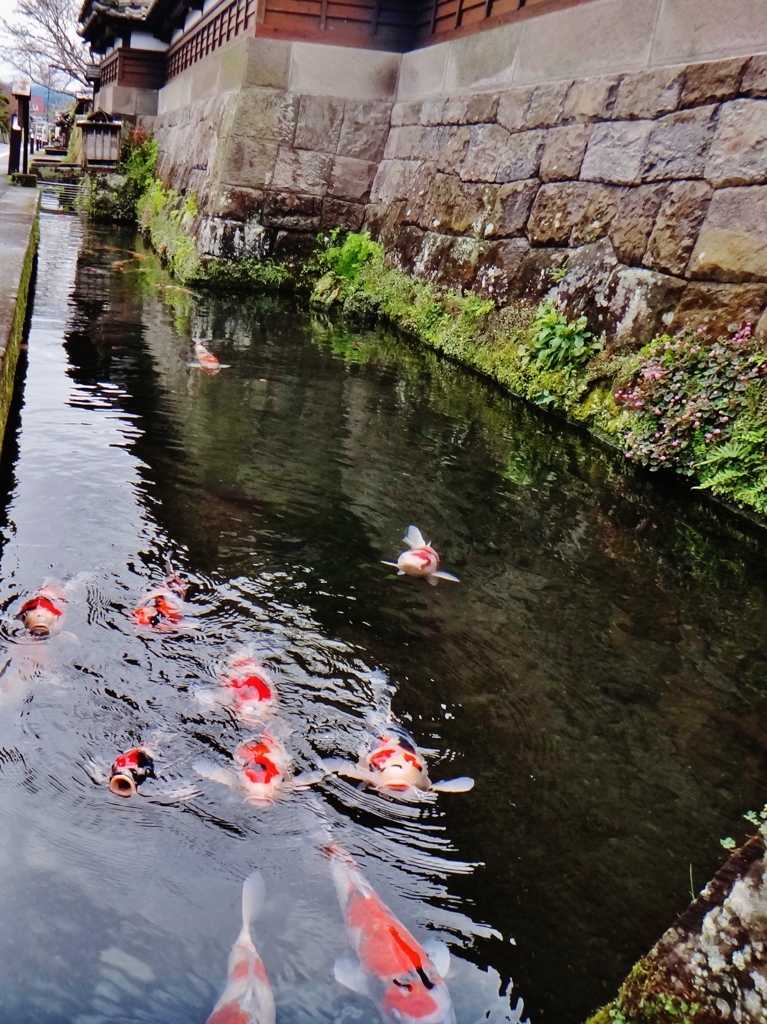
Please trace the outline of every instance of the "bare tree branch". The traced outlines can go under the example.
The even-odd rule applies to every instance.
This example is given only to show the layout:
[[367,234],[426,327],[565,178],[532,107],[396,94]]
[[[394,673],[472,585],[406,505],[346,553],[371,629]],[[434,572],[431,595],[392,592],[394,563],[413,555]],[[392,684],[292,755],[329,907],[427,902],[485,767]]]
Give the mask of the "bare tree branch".
[[77,0],[19,0],[11,20],[2,19],[0,23],[9,44],[8,61],[26,76],[43,85],[62,86],[74,81],[86,86],[85,69],[88,59],[87,51],[76,33],[79,5]]

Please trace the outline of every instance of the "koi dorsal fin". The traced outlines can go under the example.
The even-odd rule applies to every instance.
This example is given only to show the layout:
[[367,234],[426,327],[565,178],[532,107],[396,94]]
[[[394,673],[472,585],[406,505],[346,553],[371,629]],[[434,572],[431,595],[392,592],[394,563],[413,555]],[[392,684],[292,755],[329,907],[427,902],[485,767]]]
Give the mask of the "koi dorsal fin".
[[402,540],[412,549],[426,546],[426,543],[420,530],[416,526],[411,524]]

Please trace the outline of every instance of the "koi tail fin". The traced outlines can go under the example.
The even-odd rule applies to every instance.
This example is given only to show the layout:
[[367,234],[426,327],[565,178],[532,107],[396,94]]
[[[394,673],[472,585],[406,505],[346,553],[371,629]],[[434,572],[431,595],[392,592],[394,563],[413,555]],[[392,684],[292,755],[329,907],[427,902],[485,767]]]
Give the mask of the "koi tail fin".
[[262,908],[265,897],[265,884],[261,871],[255,870],[245,880],[243,884],[242,901],[242,909],[243,931],[249,933],[251,923],[256,919]]
[[432,784],[431,789],[437,792],[460,793],[470,791],[474,786],[474,780],[469,777],[461,777],[449,780],[446,780]]
[[426,546],[426,543],[421,532],[416,526],[411,524],[402,540],[412,549]]

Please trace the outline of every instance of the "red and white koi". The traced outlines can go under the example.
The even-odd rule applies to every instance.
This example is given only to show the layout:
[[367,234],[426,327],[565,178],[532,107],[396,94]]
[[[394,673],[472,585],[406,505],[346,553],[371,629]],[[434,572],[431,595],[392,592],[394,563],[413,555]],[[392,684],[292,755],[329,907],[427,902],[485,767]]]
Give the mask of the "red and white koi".
[[383,561],[384,564],[398,569],[398,575],[409,575],[424,578],[434,587],[440,579],[459,583],[458,578],[451,574],[440,570],[440,557],[436,550],[431,546],[431,542],[426,542],[418,527],[410,525],[403,539],[408,548],[400,554],[396,562]]
[[148,627],[158,632],[170,632],[184,623],[183,603],[189,584],[168,565],[167,575],[165,581],[147,592],[133,612],[132,617],[134,624]]
[[333,876],[350,943],[359,959],[339,958],[334,967],[335,978],[340,984],[373,1000],[377,1004],[383,1020],[392,1024],[455,1024],[455,1016],[448,988],[443,979],[449,968],[449,950],[440,942],[420,944],[384,903],[362,876],[353,860],[344,849],[337,845],[329,847]]
[[274,999],[263,962],[252,940],[251,925],[257,916],[264,901],[265,887],[261,874],[256,870],[244,880],[242,896],[242,929],[229,955],[227,984],[206,1024],[274,1024],[276,1017]]
[[62,589],[53,583],[46,583],[34,596],[25,602],[16,617],[33,637],[43,638],[60,632],[65,618],[67,606],[67,600]]
[[189,363],[190,366],[201,369],[205,374],[214,375],[219,373],[221,369],[229,368],[227,364],[222,364],[216,356],[206,348],[206,347],[198,338],[193,341],[194,347],[195,361]]
[[231,656],[218,677],[219,692],[212,695],[209,690],[196,693],[200,702],[207,705],[216,705],[230,708],[239,721],[248,726],[258,725],[275,713],[278,698],[275,686],[270,674],[263,664],[247,650],[243,649]]
[[468,776],[433,783],[429,777],[425,759],[411,734],[398,723],[390,721],[380,730],[371,744],[362,749],[356,765],[336,759],[324,759],[323,764],[326,769],[349,777],[358,779],[385,794],[405,800],[419,800],[425,793],[448,792],[467,792],[473,788],[474,780]]
[[243,794],[246,802],[259,806],[269,806],[288,792],[307,788],[321,777],[321,773],[308,773],[294,777],[292,759],[282,742],[271,733],[264,731],[260,736],[240,744],[234,755],[235,769],[223,768],[206,760],[198,761],[195,766],[202,776],[225,785]]
[[136,794],[139,786],[148,778],[156,778],[154,767],[154,758],[148,749],[144,747],[137,747],[129,750],[118,756],[112,763],[109,773],[109,790],[115,795],[126,798]]
[[[113,795],[123,798],[128,798],[139,795],[146,798],[151,802],[163,805],[174,804],[191,799],[200,795],[200,791],[192,785],[175,780],[167,780],[156,764],[162,760],[159,750],[152,745],[147,744],[126,750],[115,758],[108,770],[104,770],[103,766],[89,758],[84,765],[84,769],[93,782],[99,785],[106,785]],[[140,792],[139,789],[147,779],[162,784],[149,786],[149,792]],[[170,765],[165,764],[166,771]]]

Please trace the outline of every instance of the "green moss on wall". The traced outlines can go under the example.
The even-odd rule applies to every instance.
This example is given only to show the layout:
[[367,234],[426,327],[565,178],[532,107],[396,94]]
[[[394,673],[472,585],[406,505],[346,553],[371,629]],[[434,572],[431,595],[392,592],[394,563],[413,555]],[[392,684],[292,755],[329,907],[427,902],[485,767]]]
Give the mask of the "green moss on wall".
[[35,257],[39,240],[39,224],[36,216],[32,229],[22,268],[14,313],[5,351],[0,368],[0,439],[4,438],[13,393],[15,376],[30,294],[30,287]]

